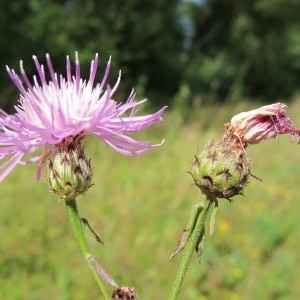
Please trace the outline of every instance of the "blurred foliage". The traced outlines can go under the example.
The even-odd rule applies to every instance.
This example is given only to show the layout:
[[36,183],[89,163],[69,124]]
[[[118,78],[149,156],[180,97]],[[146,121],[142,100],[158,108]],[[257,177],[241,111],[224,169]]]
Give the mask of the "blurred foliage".
[[[17,70],[19,59],[24,59],[24,65],[30,79],[34,73],[34,66],[30,58],[35,53],[43,62],[45,53],[49,52],[57,73],[65,73],[65,57],[68,53],[73,58],[75,50],[79,51],[80,59],[84,76],[88,71],[90,62],[96,52],[100,54],[101,71],[110,56],[112,56],[112,73],[109,79],[110,84],[114,83],[118,75],[118,70],[122,69],[122,82],[118,100],[125,100],[134,86],[139,98],[148,97],[153,105],[173,105],[176,98],[185,90],[188,95],[183,103],[188,106],[196,102],[217,103],[227,101],[236,101],[242,98],[250,98],[268,102],[283,98],[289,98],[299,92],[300,58],[300,23],[298,15],[300,7],[300,0],[285,1],[281,0],[247,0],[243,1],[229,0],[211,0],[199,1],[177,0],[154,0],[150,1],[126,0],[89,0],[85,1],[73,0],[18,0],[14,1],[0,0],[0,108],[11,109],[17,98],[16,88],[12,85],[5,71],[5,64]],[[102,73],[100,70],[97,79],[101,80]]]
[[264,0],[248,0],[244,1],[226,0],[207,0],[201,5],[191,2],[187,3],[185,7],[185,13],[189,16],[192,23],[193,33],[191,37],[191,44],[185,76],[192,89],[192,94],[200,91],[205,96],[209,91],[217,100],[222,99],[237,100],[241,97],[261,98],[263,100],[274,101],[273,99],[289,97],[298,91],[300,70],[299,60],[300,56],[300,25],[298,13],[300,8],[300,1],[290,1],[278,0],[274,1]]
[[[176,93],[180,81],[181,69],[178,59],[181,50],[182,32],[178,21],[177,8],[179,0],[171,0],[144,2],[133,0],[124,1],[120,0],[89,0],[85,1],[73,0],[60,1],[40,0],[16,1],[0,0],[0,37],[1,41],[0,54],[0,75],[1,107],[7,108],[11,106],[12,86],[4,68],[6,64],[18,70],[18,59],[24,59],[24,67],[30,78],[34,74],[33,63],[29,60],[33,54],[43,60],[45,53],[49,52],[57,73],[65,73],[64,58],[68,54],[73,58],[75,50],[79,51],[80,59],[84,74],[88,72],[89,64],[95,53],[99,53],[102,67],[112,55],[112,84],[116,79],[121,68],[123,77],[121,96],[126,97],[134,86],[143,95],[143,90],[147,88],[147,96],[165,103],[167,98]],[[102,75],[99,71],[99,81]]]

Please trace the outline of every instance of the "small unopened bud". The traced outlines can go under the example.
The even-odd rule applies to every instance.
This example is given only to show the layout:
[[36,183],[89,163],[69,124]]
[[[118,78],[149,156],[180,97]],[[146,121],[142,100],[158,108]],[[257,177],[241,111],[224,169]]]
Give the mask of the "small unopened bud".
[[136,296],[133,288],[125,287],[120,287],[115,290],[114,290],[112,295],[112,299],[117,300],[137,300],[137,298]]
[[47,162],[47,173],[46,177],[51,191],[65,200],[70,200],[81,194],[83,194],[92,186],[92,170],[90,162],[90,159],[86,158],[81,143],[81,139],[78,137],[68,137],[54,147],[51,152]]
[[195,183],[201,190],[204,194],[211,198],[229,198],[242,193],[245,186],[247,184],[250,173],[249,161],[245,150],[242,144],[233,138],[226,137],[217,142],[209,144],[204,150],[198,152],[195,156],[190,173],[191,173]]

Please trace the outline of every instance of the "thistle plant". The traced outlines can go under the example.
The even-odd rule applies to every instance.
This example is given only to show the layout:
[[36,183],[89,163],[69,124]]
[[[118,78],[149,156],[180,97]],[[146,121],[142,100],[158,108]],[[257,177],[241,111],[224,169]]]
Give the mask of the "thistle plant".
[[[111,299],[103,283],[111,284],[116,290],[113,295],[114,299],[120,294],[129,293],[135,297],[132,289],[118,286],[112,278],[101,266],[92,255],[83,232],[81,222],[87,223],[86,219],[80,218],[75,198],[85,193],[93,184],[92,179],[93,171],[90,160],[86,155],[82,144],[85,137],[92,134],[98,137],[116,151],[124,155],[135,156],[140,155],[153,148],[161,146],[163,142],[152,145],[148,142],[135,140],[131,135],[161,120],[165,107],[153,114],[142,116],[136,116],[136,108],[147,100],[135,101],[134,89],[130,94],[128,100],[124,103],[118,103],[112,98],[117,90],[120,82],[120,74],[113,88],[105,86],[110,68],[110,59],[108,63],[101,83],[94,84],[98,65],[98,54],[91,63],[89,77],[86,81],[81,78],[78,55],[76,52],[75,69],[73,73],[68,55],[66,61],[66,76],[55,74],[49,54],[45,55],[48,73],[35,56],[33,58],[38,75],[33,77],[33,85],[28,78],[20,62],[21,78],[12,70],[7,67],[8,74],[20,92],[19,104],[15,107],[16,112],[11,115],[0,109],[0,183],[18,164],[26,165],[34,162],[38,162],[36,179],[40,179],[43,166],[47,165],[46,176],[51,191],[64,201],[67,207],[71,223],[82,251],[89,266],[92,271],[105,299]],[[25,155],[32,158],[22,160]]]
[[192,177],[196,186],[200,189],[204,197],[202,201],[194,206],[189,219],[178,244],[171,257],[172,258],[185,248],[185,252],[174,283],[174,285],[169,299],[176,299],[178,295],[194,250],[197,252],[200,258],[204,247],[205,230],[206,228],[205,223],[210,211],[209,230],[209,235],[213,235],[216,214],[218,205],[218,199],[223,198],[231,201],[231,198],[237,195],[242,194],[251,177],[255,177],[250,170],[250,161],[247,151],[247,147],[253,144],[257,144],[270,138],[274,138],[282,134],[290,133],[292,136],[292,141],[299,141],[300,131],[298,128],[294,127],[291,121],[286,115],[286,105],[281,103],[277,103],[261,107],[258,109],[241,113],[233,117],[230,123],[225,124],[225,134],[219,141],[210,143],[202,150],[198,150],[194,157],[190,171]]

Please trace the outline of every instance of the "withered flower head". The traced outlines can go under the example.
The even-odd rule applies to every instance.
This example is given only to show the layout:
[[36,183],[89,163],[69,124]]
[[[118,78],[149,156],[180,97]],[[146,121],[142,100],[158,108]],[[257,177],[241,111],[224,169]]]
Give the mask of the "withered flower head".
[[294,140],[299,140],[300,131],[298,128],[294,127],[292,122],[286,115],[286,110],[287,106],[282,103],[276,103],[274,104],[268,105],[257,109],[241,113],[237,115],[232,118],[230,123],[226,124],[227,132],[232,132],[240,138],[242,143],[249,144],[256,144],[266,140],[270,138],[276,137],[281,134],[285,134],[290,133],[294,142]]
[[294,126],[292,122],[286,115],[286,105],[282,103],[276,103],[253,110],[247,112],[243,112],[233,117],[230,123],[225,124],[225,134],[218,142],[208,144],[205,149],[196,153],[190,172],[193,178],[195,183],[205,195],[213,199],[220,198],[225,198],[229,199],[235,195],[242,194],[251,174],[250,169],[250,160],[246,151],[247,145],[256,144],[282,134],[291,133],[293,141],[299,140],[300,130]]

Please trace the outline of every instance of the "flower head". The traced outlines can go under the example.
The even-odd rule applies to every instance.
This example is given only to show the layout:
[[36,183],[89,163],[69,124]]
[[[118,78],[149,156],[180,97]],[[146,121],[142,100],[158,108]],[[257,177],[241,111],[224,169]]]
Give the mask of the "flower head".
[[245,144],[256,144],[268,139],[275,137],[279,135],[288,133],[292,134],[293,140],[298,139],[299,141],[300,130],[293,126],[292,122],[286,115],[286,105],[282,103],[276,103],[274,104],[268,105],[257,109],[241,113],[235,116],[231,119],[231,123],[226,124],[227,126],[227,132],[230,131],[237,135],[241,140]]
[[300,134],[300,130],[293,126],[292,122],[286,115],[285,110],[287,106],[281,103],[271,104],[260,108],[246,112],[243,112],[233,117],[230,123],[225,124],[226,131],[223,137],[219,141],[210,143],[203,150],[196,153],[190,172],[196,184],[206,196],[214,198],[225,198],[229,199],[235,195],[242,194],[244,189],[248,182],[250,175],[256,178],[250,171],[250,160],[246,151],[247,145],[256,144],[273,137],[283,134],[290,133],[294,139],[299,139]]
[[214,143],[212,142],[207,145],[203,150],[199,151],[195,154],[190,173],[193,178],[195,183],[205,195],[213,199],[220,198],[225,198],[229,199],[234,196],[242,193],[248,181],[250,173],[250,160],[249,160],[242,144],[232,137],[225,136],[220,140]]
[[[135,101],[135,94],[133,90],[125,103],[118,103],[112,98],[118,87],[120,80],[120,75],[114,87],[105,86],[110,67],[110,59],[108,63],[101,83],[94,83],[98,65],[98,55],[96,54],[95,59],[91,62],[89,80],[82,80],[80,73],[80,66],[78,56],[76,52],[75,73],[72,73],[70,60],[68,55],[66,61],[66,78],[55,73],[49,55],[45,56],[50,79],[47,80],[44,66],[40,64],[37,58],[33,57],[38,76],[34,76],[32,85],[23,68],[22,61],[20,64],[21,74],[24,84],[15,72],[7,67],[8,74],[20,92],[19,104],[15,107],[17,113],[10,115],[0,109],[0,162],[0,182],[4,179],[17,164],[26,164],[39,161],[39,165],[37,177],[39,177],[46,155],[52,150],[54,146],[60,143],[66,138],[78,136],[83,137],[90,134],[96,135],[119,153],[132,156],[143,154],[148,150],[159,146],[164,142],[150,146],[148,142],[135,140],[131,135],[156,122],[162,120],[162,114],[166,106],[153,114],[142,116],[136,116],[136,107],[147,100]],[[33,153],[33,157],[24,161],[22,159],[25,154],[31,154],[43,146],[43,154]]]
[[47,160],[46,178],[51,192],[59,196],[66,201],[73,199],[77,196],[85,193],[92,185],[92,176],[93,174],[90,159],[86,157],[83,147],[81,145],[81,137],[79,136],[66,138],[59,144],[54,146]]

